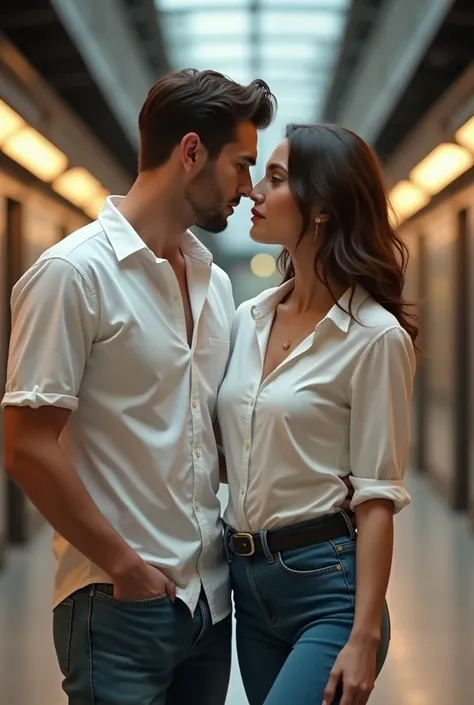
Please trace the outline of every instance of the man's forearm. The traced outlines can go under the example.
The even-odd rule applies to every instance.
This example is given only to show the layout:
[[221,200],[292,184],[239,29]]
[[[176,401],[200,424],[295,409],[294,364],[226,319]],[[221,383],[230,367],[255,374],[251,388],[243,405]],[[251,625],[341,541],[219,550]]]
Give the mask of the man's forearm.
[[33,448],[27,448],[17,451],[7,471],[13,481],[17,484],[45,518],[58,533],[88,559],[102,569],[112,580],[134,569],[140,568],[143,563],[136,552],[122,539],[105,518],[94,503],[85,486],[64,454],[57,442],[46,442]]
[[355,618],[350,640],[370,641],[378,642],[380,638],[384,603],[390,575],[393,551],[393,503],[387,500],[370,500],[356,508],[356,514],[358,533],[356,567],[357,576]]

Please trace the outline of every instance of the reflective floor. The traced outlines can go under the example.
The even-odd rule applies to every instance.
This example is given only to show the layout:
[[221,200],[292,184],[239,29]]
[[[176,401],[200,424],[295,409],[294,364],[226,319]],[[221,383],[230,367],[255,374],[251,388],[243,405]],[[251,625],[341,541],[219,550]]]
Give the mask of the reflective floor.
[[[465,519],[449,512],[421,480],[411,477],[410,488],[414,504],[397,518],[396,554],[389,596],[393,633],[390,654],[369,705],[468,705],[474,702],[474,536],[467,531]],[[44,532],[29,548],[16,551],[11,555],[7,570],[0,574],[0,705],[65,705],[51,641],[50,608],[51,561],[48,532]],[[235,661],[227,705],[245,705],[246,701]]]

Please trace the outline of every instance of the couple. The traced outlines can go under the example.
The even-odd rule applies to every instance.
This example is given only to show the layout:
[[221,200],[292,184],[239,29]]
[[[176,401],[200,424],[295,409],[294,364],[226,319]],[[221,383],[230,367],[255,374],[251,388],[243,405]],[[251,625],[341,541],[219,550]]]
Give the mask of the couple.
[[[243,87],[214,72],[189,70],[164,76],[150,91],[140,115],[140,165],[138,178],[126,198],[109,197],[98,219],[49,249],[20,279],[12,293],[12,329],[5,406],[6,470],[55,530],[54,642],[70,705],[225,705],[231,658],[231,587],[235,598],[239,662],[249,705],[365,705],[388,650],[389,628],[385,597],[392,556],[393,514],[410,502],[402,483],[408,456],[408,432],[416,331],[402,301],[404,249],[389,225],[386,199],[376,159],[363,140],[339,126],[291,126],[269,160],[263,180],[252,189],[249,169],[257,159],[257,131],[271,124],[276,101],[262,80]],[[188,228],[195,224],[215,233],[222,231],[242,195],[254,199],[251,235],[255,241],[283,246],[284,283],[234,310],[230,280]],[[220,460],[221,477],[228,482],[230,499],[222,523],[218,498]],[[350,498],[357,528],[345,508]]]

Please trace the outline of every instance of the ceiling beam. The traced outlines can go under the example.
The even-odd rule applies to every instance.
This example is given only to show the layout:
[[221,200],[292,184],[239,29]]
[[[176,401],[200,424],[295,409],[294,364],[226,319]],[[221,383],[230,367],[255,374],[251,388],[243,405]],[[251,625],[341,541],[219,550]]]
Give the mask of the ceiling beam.
[[352,129],[368,141],[374,143],[388,118],[395,108],[401,95],[411,79],[454,1],[449,0],[391,0],[382,11],[382,15],[370,37],[367,49],[358,68],[356,80],[352,81],[352,89],[347,94],[333,119]]
[[[210,13],[241,12],[245,12],[249,9],[246,4],[243,8],[242,4],[235,4],[229,1],[225,5],[212,3],[196,5],[191,4],[187,7],[176,9],[171,9],[161,10],[160,14],[176,16],[182,15],[187,16],[191,13],[204,11]],[[342,15],[346,15],[346,10],[342,8],[336,8],[329,0],[326,4],[314,7],[308,4],[304,5],[296,3],[289,3],[287,7],[283,6],[273,7],[271,5],[261,6],[261,10],[272,13],[279,12],[313,13],[329,13],[333,14],[338,13]],[[250,0],[250,4],[253,5],[253,0]]]
[[137,38],[131,27],[121,3],[111,2],[96,2],[96,0],[51,0],[51,4],[82,57],[89,71],[132,146],[136,149],[138,145],[138,133],[137,120],[139,111],[154,79],[153,73],[141,55]]

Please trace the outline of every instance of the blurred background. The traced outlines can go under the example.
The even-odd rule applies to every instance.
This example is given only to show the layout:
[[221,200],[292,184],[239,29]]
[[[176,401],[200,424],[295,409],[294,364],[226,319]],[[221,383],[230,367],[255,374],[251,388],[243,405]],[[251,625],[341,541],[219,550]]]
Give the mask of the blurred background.
[[[286,122],[323,120],[340,123],[356,131],[376,149],[382,161],[389,194],[411,253],[406,296],[416,302],[422,328],[421,346],[425,354],[418,367],[413,415],[412,467],[408,481],[414,504],[397,518],[396,552],[389,598],[393,624],[391,652],[370,703],[374,705],[449,705],[474,703],[474,435],[472,431],[474,390],[474,5],[470,0],[113,0],[2,0],[0,8],[0,377],[4,377],[9,331],[9,297],[12,285],[45,249],[95,217],[108,193],[125,194],[136,176],[138,136],[137,115],[151,85],[168,70],[190,67],[216,69],[245,84],[257,76],[267,81],[279,100],[279,114],[273,126],[260,137],[259,162],[252,175],[258,180],[273,146],[282,138]],[[50,594],[52,565],[48,530],[17,488],[0,476],[0,705],[65,705],[51,640]],[[237,304],[280,280],[274,266],[278,251],[256,245],[248,237],[250,204],[242,203],[225,232],[217,236],[197,232],[232,279]],[[246,700],[235,663],[227,705],[245,705]]]

